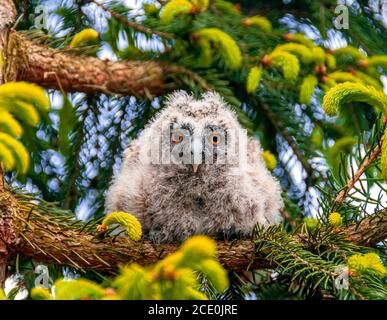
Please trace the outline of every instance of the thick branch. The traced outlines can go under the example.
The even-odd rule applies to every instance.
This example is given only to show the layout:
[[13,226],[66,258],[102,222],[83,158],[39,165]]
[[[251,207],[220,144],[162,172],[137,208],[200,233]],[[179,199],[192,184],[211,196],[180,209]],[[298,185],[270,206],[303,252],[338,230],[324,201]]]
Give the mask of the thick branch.
[[[17,232],[17,225],[18,220],[16,217],[18,216],[19,208],[18,203],[11,192],[7,191],[4,187],[0,191],[0,288],[3,288],[4,286],[7,275],[7,268],[10,261],[12,257],[15,252],[15,247],[19,240]],[[0,169],[0,180],[3,179],[2,175],[2,171]]]
[[[178,244],[166,244],[155,246],[149,241],[145,241],[141,243],[135,243],[124,237],[112,238],[107,238],[103,240],[98,240],[92,235],[86,234],[80,235],[76,233],[65,234],[57,233],[54,243],[44,238],[40,238],[42,234],[29,243],[23,240],[19,248],[19,253],[43,263],[52,263],[62,265],[69,265],[80,269],[112,271],[116,270],[118,266],[132,262],[138,263],[142,265],[146,265],[154,263],[180,248]],[[263,258],[255,257],[255,244],[251,241],[245,240],[243,241],[238,241],[234,244],[223,241],[218,242],[218,257],[220,262],[229,270],[238,271],[246,270],[249,265],[259,268],[266,268],[270,267],[270,262]],[[22,239],[29,238],[33,235],[28,231],[22,235]],[[33,237],[37,236],[34,232]]]
[[[32,215],[37,214],[25,207],[23,216],[24,228],[20,233],[21,239],[17,251],[25,256],[33,258],[40,262],[71,266],[82,269],[107,270],[116,270],[118,265],[134,262],[144,265],[154,263],[178,249],[179,244],[165,244],[154,246],[149,240],[138,243],[133,242],[125,237],[108,237],[101,239],[90,233],[76,231],[69,228],[65,229],[53,223],[44,223],[32,219]],[[234,242],[218,241],[218,259],[228,270],[241,271],[254,268],[269,268],[275,266],[263,256],[257,255],[253,240],[239,240]],[[351,225],[344,230],[348,240],[358,244],[370,244],[380,241],[387,234],[381,230],[386,230],[387,224],[387,211],[365,219],[358,225]],[[372,231],[377,224],[379,232]]]
[[387,238],[387,210],[378,214],[371,215],[364,219],[359,223],[353,223],[347,227],[346,232],[350,240],[356,244],[364,246],[373,246]]
[[[165,92],[164,73],[164,67],[157,63],[152,61],[127,61],[123,62],[103,61],[94,57],[76,56],[65,52],[32,42],[14,31],[11,36],[15,39],[17,50],[13,50],[15,56],[14,59],[20,61],[17,67],[17,80],[23,80],[36,83],[46,88],[59,89],[63,88],[64,91],[69,92],[102,93],[114,93],[138,96],[143,96],[149,93],[155,95]],[[16,57],[22,55],[21,59]]]

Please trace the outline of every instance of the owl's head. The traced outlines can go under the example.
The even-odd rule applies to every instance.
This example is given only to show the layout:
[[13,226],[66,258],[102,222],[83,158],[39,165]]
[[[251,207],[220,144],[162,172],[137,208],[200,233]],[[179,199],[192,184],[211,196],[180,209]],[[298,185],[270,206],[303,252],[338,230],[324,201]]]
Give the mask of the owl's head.
[[213,92],[204,93],[199,101],[191,95],[183,91],[177,91],[169,96],[166,102],[165,107],[148,127],[145,134],[151,143],[152,162],[176,166],[181,169],[195,173],[199,171],[223,168],[237,165],[240,160],[240,152],[242,144],[242,137],[246,135],[244,130],[239,124],[235,114],[218,94]]

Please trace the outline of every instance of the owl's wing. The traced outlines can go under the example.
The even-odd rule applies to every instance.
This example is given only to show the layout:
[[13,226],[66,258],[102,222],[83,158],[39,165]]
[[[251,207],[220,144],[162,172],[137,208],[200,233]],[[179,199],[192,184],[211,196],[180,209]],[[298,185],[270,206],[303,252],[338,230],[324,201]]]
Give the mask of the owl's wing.
[[248,163],[254,164],[257,165],[257,164],[261,165],[262,163],[261,155],[262,151],[261,145],[260,145],[259,141],[251,138],[249,138],[247,146],[247,157]]
[[123,154],[123,165],[128,166],[138,163],[139,159],[140,151],[140,144],[139,140],[133,140],[125,150]]
[[279,182],[274,178],[266,167],[261,157],[262,151],[259,141],[250,138],[248,144],[248,173],[252,181],[256,195],[256,199],[264,202],[264,212],[262,212],[265,219],[266,225],[277,224],[282,220],[280,210],[283,206],[283,201],[281,197],[281,190]]
[[145,165],[144,167],[140,160],[140,150],[141,142],[137,140],[133,140],[124,152],[123,159],[120,171],[114,179],[107,193],[105,207],[106,213],[117,211],[122,211],[129,212],[140,218],[142,212],[143,212],[145,192],[144,191],[144,182],[149,178],[145,177],[147,171]]

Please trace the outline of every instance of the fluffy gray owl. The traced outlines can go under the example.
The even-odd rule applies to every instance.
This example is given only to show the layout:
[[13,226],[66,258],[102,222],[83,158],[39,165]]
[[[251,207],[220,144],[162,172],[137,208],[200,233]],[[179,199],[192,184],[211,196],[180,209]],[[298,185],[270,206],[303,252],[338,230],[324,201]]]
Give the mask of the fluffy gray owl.
[[181,241],[194,234],[203,234],[215,237],[233,234],[249,236],[256,224],[266,226],[281,222],[280,210],[283,204],[280,194],[280,186],[266,168],[261,158],[261,150],[259,142],[246,136],[235,115],[218,94],[212,92],[203,94],[201,101],[184,92],[178,91],[169,96],[165,107],[158,115],[143,131],[139,138],[133,141],[125,151],[120,172],[113,182],[108,192],[106,202],[106,212],[123,211],[134,214],[140,221],[146,234],[155,242]]

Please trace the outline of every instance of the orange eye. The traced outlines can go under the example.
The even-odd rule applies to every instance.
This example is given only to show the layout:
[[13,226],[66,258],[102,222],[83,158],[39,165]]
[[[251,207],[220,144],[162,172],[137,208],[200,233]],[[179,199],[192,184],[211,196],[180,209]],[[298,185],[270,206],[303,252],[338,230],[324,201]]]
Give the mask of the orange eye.
[[184,134],[182,132],[176,131],[178,132],[173,132],[171,137],[171,141],[175,144],[177,144],[181,143],[184,139]]
[[214,145],[219,145],[221,143],[222,139],[220,135],[218,134],[212,134],[210,137],[210,142]]

